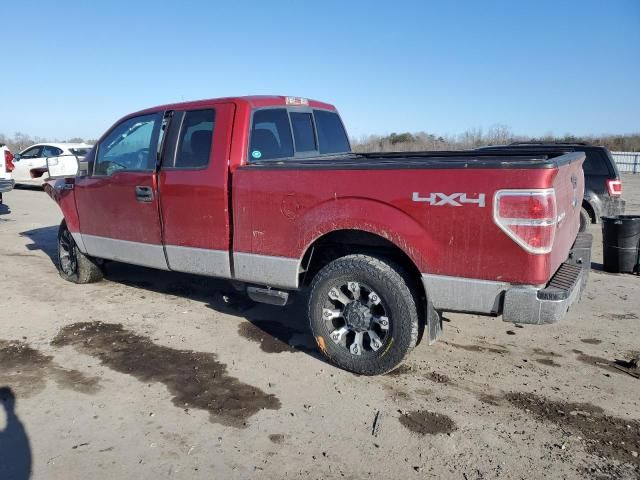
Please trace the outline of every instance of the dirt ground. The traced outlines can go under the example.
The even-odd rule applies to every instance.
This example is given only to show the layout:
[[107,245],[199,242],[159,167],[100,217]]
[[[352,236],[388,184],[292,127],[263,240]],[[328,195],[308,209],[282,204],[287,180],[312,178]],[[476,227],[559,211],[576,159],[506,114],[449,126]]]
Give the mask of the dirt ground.
[[[286,309],[225,300],[226,282],[114,264],[107,266],[106,280],[92,285],[72,285],[58,277],[53,261],[57,229],[61,216],[55,204],[40,190],[20,189],[7,194],[0,212],[0,478],[72,479],[99,478],[187,479],[306,478],[452,478],[456,479],[519,478],[640,478],[640,380],[610,365],[615,360],[630,361],[640,350],[640,277],[602,273],[600,225],[594,225],[594,269],[582,300],[559,325],[518,327],[495,318],[446,313],[443,337],[434,346],[418,345],[402,369],[382,377],[359,377],[327,365],[316,352],[306,326],[302,296]],[[624,178],[629,213],[640,213],[640,176]]]

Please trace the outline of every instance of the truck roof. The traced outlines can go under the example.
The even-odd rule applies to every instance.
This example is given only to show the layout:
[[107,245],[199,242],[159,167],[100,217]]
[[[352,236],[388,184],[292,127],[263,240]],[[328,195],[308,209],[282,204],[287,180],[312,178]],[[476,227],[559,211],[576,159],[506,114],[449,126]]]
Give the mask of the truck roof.
[[161,105],[145,109],[128,115],[127,117],[143,113],[163,110],[192,109],[205,106],[214,102],[218,103],[223,102],[244,103],[251,108],[258,108],[276,106],[293,106],[298,105],[337,111],[334,105],[311,99],[301,97],[270,95],[253,95],[251,96],[245,96],[223,97],[198,100]]

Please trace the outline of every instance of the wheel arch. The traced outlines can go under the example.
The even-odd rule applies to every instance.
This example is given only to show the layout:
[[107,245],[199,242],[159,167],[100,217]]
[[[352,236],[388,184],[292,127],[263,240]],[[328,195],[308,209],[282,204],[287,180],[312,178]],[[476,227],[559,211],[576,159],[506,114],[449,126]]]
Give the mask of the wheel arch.
[[[57,203],[62,212],[66,225],[70,232],[76,234],[80,232],[80,225],[78,213],[76,206],[74,184],[69,182],[70,179],[59,179],[46,182],[43,186],[44,191]],[[65,185],[72,185],[71,188],[65,187]]]
[[316,237],[306,249],[301,260],[302,273],[299,283],[301,287],[308,286],[319,271],[332,261],[344,256],[357,253],[370,255],[378,258],[387,259],[402,267],[409,276],[412,282],[410,286],[421,298],[426,299],[426,294],[422,280],[422,272],[412,257],[400,246],[391,240],[377,233],[364,229],[344,228],[331,231]]

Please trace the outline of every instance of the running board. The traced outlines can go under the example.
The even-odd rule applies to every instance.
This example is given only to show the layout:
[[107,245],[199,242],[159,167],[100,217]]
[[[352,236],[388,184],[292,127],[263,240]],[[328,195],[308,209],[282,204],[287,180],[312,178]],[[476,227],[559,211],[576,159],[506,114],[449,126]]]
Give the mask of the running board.
[[285,306],[288,300],[289,294],[288,292],[267,288],[251,287],[250,285],[247,289],[247,294],[251,300],[256,302],[279,306]]

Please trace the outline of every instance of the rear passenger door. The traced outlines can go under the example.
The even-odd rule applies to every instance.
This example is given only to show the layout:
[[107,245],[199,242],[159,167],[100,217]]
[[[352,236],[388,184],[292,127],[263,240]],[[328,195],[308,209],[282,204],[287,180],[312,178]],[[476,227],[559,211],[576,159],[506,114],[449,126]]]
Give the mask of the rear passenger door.
[[172,270],[227,278],[231,277],[229,256],[230,240],[228,175],[228,163],[235,106],[230,103],[220,103],[198,109],[172,112],[163,148],[161,169],[159,173],[159,192],[163,238],[168,266]]

